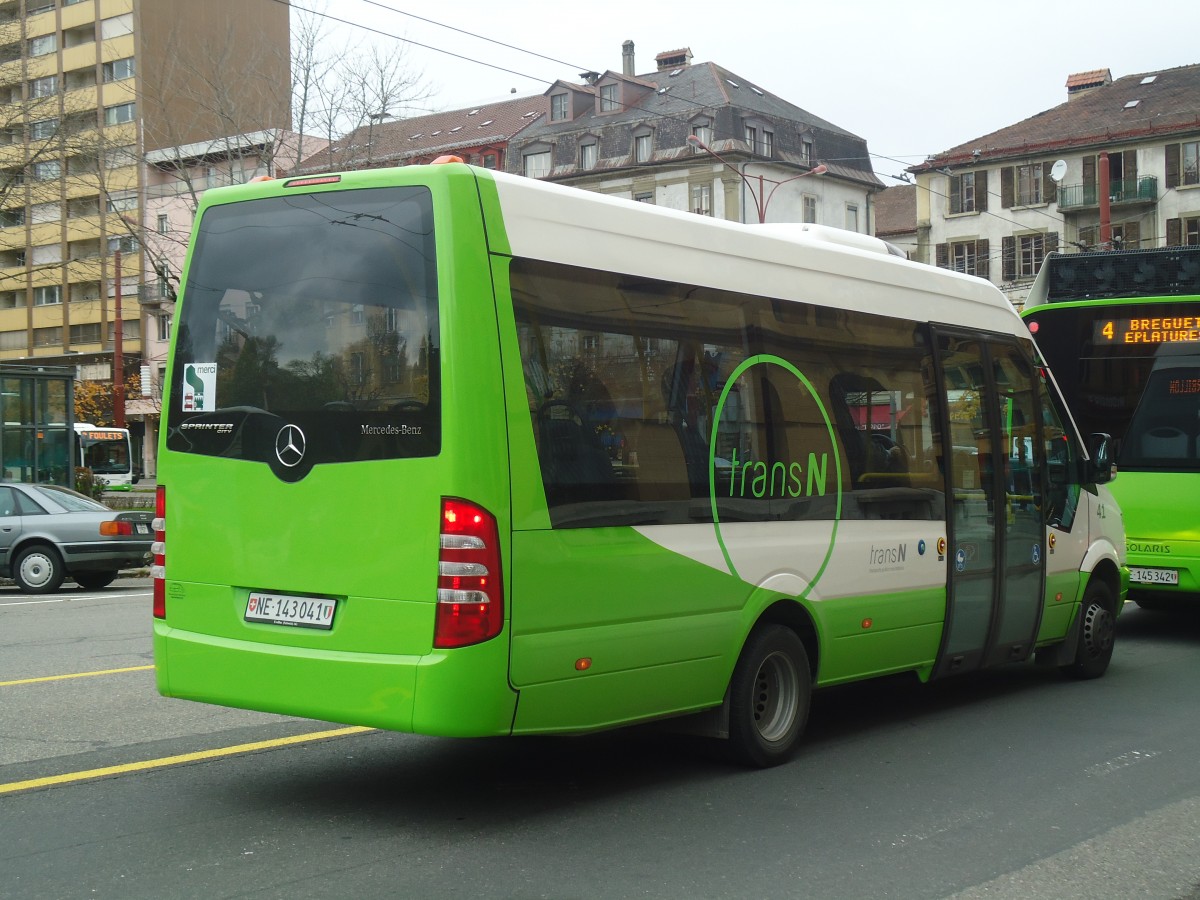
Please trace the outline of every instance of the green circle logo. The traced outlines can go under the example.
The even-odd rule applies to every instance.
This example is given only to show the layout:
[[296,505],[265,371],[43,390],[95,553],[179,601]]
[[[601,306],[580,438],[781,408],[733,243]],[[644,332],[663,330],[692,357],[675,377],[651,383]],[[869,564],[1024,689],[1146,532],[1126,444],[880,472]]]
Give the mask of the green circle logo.
[[[805,597],[817,583],[826,569],[834,546],[842,503],[842,470],[835,429],[828,413],[819,395],[805,375],[791,363],[780,357],[768,354],[760,354],[749,358],[736,367],[724,384],[712,420],[709,449],[709,494],[715,534],[726,564],[731,574],[740,578],[733,556],[723,537],[718,504],[717,457],[718,433],[730,392],[741,376],[751,368],[758,365],[778,366],[793,375],[804,392],[816,406],[824,423],[834,464],[835,512],[830,529],[829,539],[819,566],[800,597]],[[762,484],[766,481],[766,464],[761,462],[738,465],[735,452],[730,471],[730,494],[734,493],[734,486],[740,475],[742,492],[745,490],[747,474],[744,467],[759,466],[762,472],[758,477]],[[816,455],[812,453],[806,464]]]

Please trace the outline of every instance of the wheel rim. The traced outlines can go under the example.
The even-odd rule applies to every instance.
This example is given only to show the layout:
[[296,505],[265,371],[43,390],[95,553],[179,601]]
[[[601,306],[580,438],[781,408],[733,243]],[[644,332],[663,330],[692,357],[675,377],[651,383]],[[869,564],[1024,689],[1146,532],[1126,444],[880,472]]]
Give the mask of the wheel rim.
[[1112,649],[1114,637],[1115,625],[1113,617],[1109,611],[1100,605],[1093,605],[1087,611],[1083,625],[1083,637],[1087,653],[1092,657],[1098,657]]
[[764,741],[775,742],[784,738],[791,729],[796,719],[799,691],[799,679],[793,661],[783,652],[774,652],[763,660],[754,682],[753,711],[756,730]]
[[26,556],[20,563],[20,575],[25,584],[33,588],[41,587],[49,583],[53,577],[54,567],[50,559],[42,553],[36,553]]

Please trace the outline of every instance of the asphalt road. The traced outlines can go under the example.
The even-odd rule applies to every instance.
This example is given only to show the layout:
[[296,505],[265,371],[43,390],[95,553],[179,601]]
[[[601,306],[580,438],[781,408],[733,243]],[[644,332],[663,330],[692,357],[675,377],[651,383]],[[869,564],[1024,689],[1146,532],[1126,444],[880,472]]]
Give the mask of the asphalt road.
[[141,578],[95,593],[67,590],[53,598],[29,598],[0,587],[0,898],[378,897],[617,898],[1164,898],[1200,897],[1200,715],[1200,616],[1167,616],[1130,607],[1121,619],[1115,659],[1105,679],[1081,684],[1028,664],[931,686],[897,678],[825,692],[816,700],[804,749],[791,764],[763,772],[729,766],[711,743],[642,729],[581,738],[457,741],[383,733],[158,698],[150,665],[148,582]]

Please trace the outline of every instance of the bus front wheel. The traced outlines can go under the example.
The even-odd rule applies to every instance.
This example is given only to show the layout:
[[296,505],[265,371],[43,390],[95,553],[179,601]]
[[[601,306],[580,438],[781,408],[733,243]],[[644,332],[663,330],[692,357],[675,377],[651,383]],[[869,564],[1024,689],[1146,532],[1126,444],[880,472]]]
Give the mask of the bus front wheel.
[[1115,633],[1115,622],[1113,594],[1109,586],[1101,580],[1093,578],[1085,590],[1080,611],[1080,631],[1075,660],[1062,667],[1062,671],[1076,678],[1087,679],[1100,677],[1107,669],[1113,652]]
[[739,657],[730,682],[729,711],[729,749],[736,760],[744,764],[759,767],[774,766],[786,761],[793,753],[805,726],[811,702],[812,678],[807,652],[795,631],[780,625],[765,625],[757,628],[751,633]]
[[55,549],[48,545],[37,544],[22,550],[16,558],[12,572],[13,579],[22,592],[37,594],[52,593],[60,587],[65,575],[61,558]]

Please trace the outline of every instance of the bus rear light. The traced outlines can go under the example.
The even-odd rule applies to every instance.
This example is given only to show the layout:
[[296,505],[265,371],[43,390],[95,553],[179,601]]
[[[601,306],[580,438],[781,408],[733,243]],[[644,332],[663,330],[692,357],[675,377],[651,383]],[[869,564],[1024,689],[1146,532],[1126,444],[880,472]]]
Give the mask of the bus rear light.
[[152,545],[152,554],[153,560],[150,572],[153,582],[153,617],[164,620],[166,615],[165,604],[165,487],[161,484],[156,487],[155,506],[155,517],[152,524],[155,539]]
[[503,625],[503,592],[500,566],[499,535],[495,518],[480,506],[460,499],[443,498],[438,567],[437,604],[434,646],[440,648],[462,647],[491,639],[500,633]]

